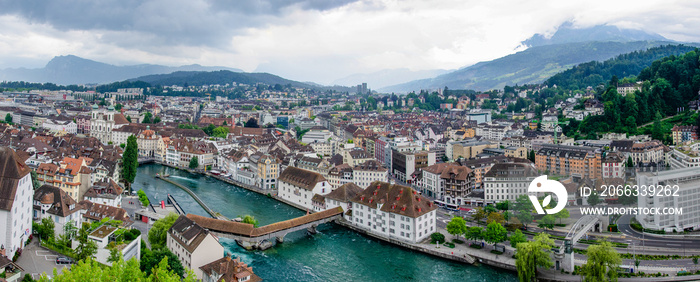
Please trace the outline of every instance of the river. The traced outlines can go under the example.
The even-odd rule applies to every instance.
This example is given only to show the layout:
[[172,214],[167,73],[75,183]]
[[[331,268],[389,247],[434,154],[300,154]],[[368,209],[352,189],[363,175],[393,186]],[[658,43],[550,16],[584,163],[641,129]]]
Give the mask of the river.
[[[222,238],[220,241],[225,250],[252,266],[255,273],[266,281],[406,281],[410,280],[431,281],[517,281],[517,277],[514,273],[485,266],[474,266],[457,263],[401,248],[357,233],[335,224],[326,224],[319,226],[317,235],[307,235],[304,230],[286,235],[285,242],[265,251],[247,251],[237,245],[234,241]],[[159,202],[171,194],[186,212],[205,216],[209,216],[188,194],[175,186],[152,177],[157,173],[171,174],[171,180],[188,187],[214,210],[229,218],[251,214],[258,220],[261,226],[303,215],[304,212],[265,196],[207,177],[158,165],[152,164],[140,166],[133,186],[135,190],[143,189],[153,202]]]

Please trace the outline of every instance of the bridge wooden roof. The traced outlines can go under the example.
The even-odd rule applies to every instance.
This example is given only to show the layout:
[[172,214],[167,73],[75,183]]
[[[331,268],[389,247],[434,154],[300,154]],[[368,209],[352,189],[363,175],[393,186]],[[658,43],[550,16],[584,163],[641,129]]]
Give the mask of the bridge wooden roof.
[[187,218],[191,219],[199,225],[211,231],[226,233],[249,237],[257,237],[284,230],[330,217],[341,214],[344,212],[340,206],[332,209],[310,214],[284,221],[279,222],[256,228],[251,224],[217,219],[191,214],[187,214]]

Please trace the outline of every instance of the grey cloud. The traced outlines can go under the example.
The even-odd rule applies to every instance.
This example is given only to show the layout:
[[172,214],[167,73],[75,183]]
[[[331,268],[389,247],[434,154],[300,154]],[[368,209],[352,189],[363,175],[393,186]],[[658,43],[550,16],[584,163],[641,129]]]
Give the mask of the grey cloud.
[[[237,33],[242,28],[263,26],[272,23],[276,23],[277,19],[287,8],[296,7],[306,10],[326,10],[342,6],[358,0],[273,0],[251,1],[195,0],[155,0],[149,1],[127,0],[78,0],[50,1],[28,0],[24,1],[0,0],[0,14],[9,15],[17,15],[34,23],[47,24],[59,30],[96,30],[117,33],[109,35],[102,39],[118,40],[114,44],[119,44],[120,34],[137,33],[150,35],[151,42],[141,42],[148,44],[220,45],[228,43],[231,36]],[[125,42],[131,41],[123,38]]]

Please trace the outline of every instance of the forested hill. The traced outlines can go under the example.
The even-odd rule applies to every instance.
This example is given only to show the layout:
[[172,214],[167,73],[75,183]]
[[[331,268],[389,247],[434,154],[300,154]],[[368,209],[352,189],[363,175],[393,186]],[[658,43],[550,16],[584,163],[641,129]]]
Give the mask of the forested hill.
[[581,64],[553,76],[543,83],[549,86],[556,85],[561,88],[574,90],[584,88],[588,86],[595,86],[607,82],[614,76],[622,78],[632,75],[636,76],[645,68],[650,66],[655,61],[673,55],[677,56],[686,53],[695,49],[695,46],[679,45],[665,45],[620,55],[616,57],[603,62],[595,61]]
[[[576,122],[569,125],[579,128],[567,128],[581,137],[589,137],[598,132],[626,132],[630,134],[651,134],[654,139],[668,141],[668,134],[663,134],[659,121],[662,117],[674,115],[682,108],[688,109],[688,103],[698,98],[698,91],[700,87],[700,52],[695,50],[679,56],[672,55],[655,61],[648,67],[643,69],[636,78],[640,81],[644,81],[641,91],[623,97],[617,93],[615,85],[619,84],[616,76],[611,80],[606,91],[602,94],[601,99],[605,107],[605,114],[600,116],[588,116],[579,126]],[[636,129],[638,126],[653,121],[655,122],[653,128],[649,131]]]
[[182,85],[196,86],[211,85],[218,84],[222,85],[234,83],[253,85],[257,83],[262,83],[270,85],[278,84],[285,85],[289,84],[294,87],[315,88],[308,84],[290,80],[274,75],[267,73],[246,73],[226,71],[214,71],[212,72],[175,72],[168,74],[162,74],[143,76],[129,80],[132,81],[143,81],[153,85],[161,85],[166,86],[175,85],[184,86]]

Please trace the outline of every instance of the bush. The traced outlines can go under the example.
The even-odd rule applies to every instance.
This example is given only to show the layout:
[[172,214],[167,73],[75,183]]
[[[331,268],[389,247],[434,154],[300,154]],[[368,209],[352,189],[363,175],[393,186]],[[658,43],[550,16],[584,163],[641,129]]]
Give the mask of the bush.
[[445,236],[442,234],[438,232],[437,232],[430,234],[431,242],[431,243],[435,244],[436,243],[441,243],[445,242]]
[[[490,252],[494,254],[500,255],[504,253],[496,250],[491,250]],[[563,272],[563,269],[562,270]]]
[[618,232],[618,228],[616,224],[612,224],[608,226],[608,231],[611,232]]
[[483,248],[481,244],[471,243],[469,246],[469,247],[477,249],[481,249]]
[[456,244],[463,244],[464,242],[464,241],[457,239],[452,239],[452,242]]
[[451,248],[455,248],[455,244],[454,243],[446,242],[442,244],[444,245],[442,246],[445,246]]

